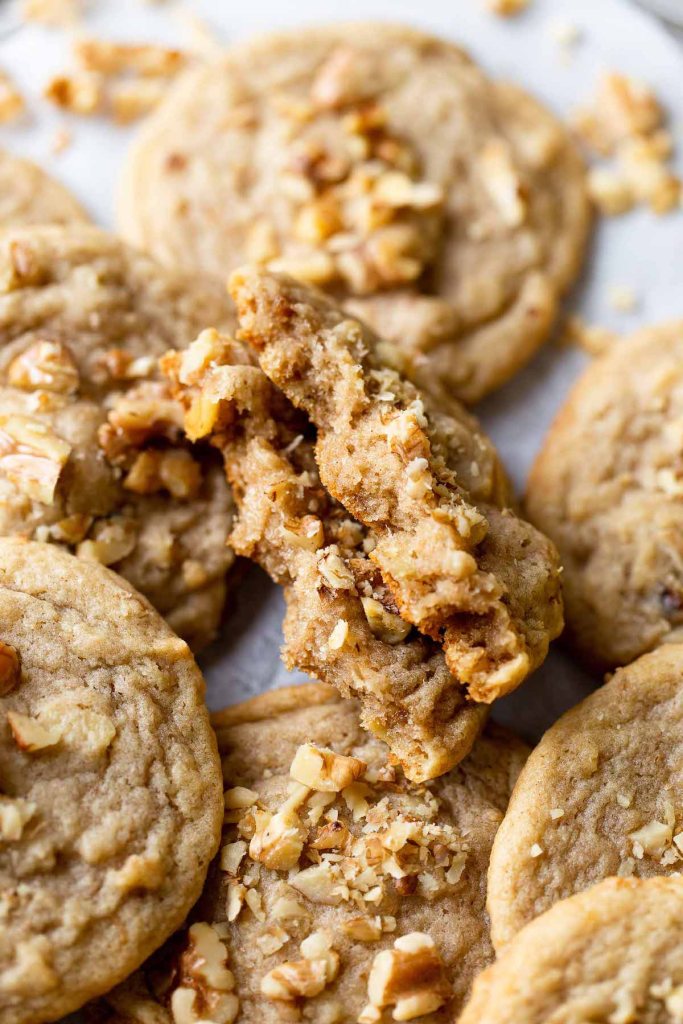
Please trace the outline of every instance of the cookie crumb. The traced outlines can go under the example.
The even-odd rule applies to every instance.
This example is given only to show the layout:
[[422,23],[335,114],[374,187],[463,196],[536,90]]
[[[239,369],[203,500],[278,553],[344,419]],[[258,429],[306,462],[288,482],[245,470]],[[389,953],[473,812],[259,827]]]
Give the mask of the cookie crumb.
[[530,0],[484,0],[486,7],[493,13],[499,16],[506,17],[514,16],[526,9],[530,5]]
[[580,316],[570,316],[565,319],[562,332],[559,339],[560,343],[566,345],[574,345],[582,349],[591,356],[598,356],[608,351],[618,339],[618,335],[608,329],[595,325],[589,325]]
[[8,74],[4,71],[0,71],[0,123],[3,124],[13,122],[23,117],[26,112],[26,107],[25,100]]
[[61,28],[70,27],[82,17],[84,7],[83,0],[22,0],[19,10],[19,15],[24,22],[36,23],[51,28]]
[[558,820],[563,817],[565,812],[562,808],[555,808],[550,810],[550,818],[553,820]]
[[544,852],[543,848],[537,843],[534,843],[529,850],[529,854],[531,858],[537,858],[541,856]]
[[608,290],[608,301],[612,308],[620,312],[631,313],[638,307],[638,300],[636,294],[630,287],[621,285],[612,285]]

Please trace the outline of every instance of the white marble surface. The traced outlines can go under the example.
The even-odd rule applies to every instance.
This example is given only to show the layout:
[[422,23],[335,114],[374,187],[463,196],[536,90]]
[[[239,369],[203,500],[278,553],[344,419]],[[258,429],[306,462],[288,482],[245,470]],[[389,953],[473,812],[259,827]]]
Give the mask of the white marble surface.
[[[648,80],[668,106],[676,135],[683,131],[683,59],[678,43],[654,18],[625,0],[534,0],[528,12],[515,20],[496,19],[484,10],[481,0],[423,0],[419,5],[409,0],[300,0],[288,5],[272,0],[251,0],[242,6],[228,0],[197,0],[181,5],[203,17],[226,42],[264,29],[323,20],[378,18],[407,21],[437,31],[467,46],[492,75],[516,79],[562,115],[589,96],[601,69],[615,68]],[[0,66],[8,69],[32,100],[33,116],[23,127],[1,129],[0,144],[38,160],[78,194],[99,224],[114,227],[116,184],[131,132],[97,120],[68,122],[74,144],[59,157],[49,154],[54,132],[67,121],[38,100],[47,77],[68,65],[68,43],[63,33],[32,27],[17,28],[12,2],[0,2]],[[570,302],[588,320],[625,333],[643,323],[683,315],[683,213],[657,218],[644,210],[601,224],[595,235],[589,265]],[[285,681],[288,677],[278,659],[282,597],[257,569],[249,568],[235,586],[222,637],[203,658],[212,707]],[[578,352],[549,345],[524,372],[484,404],[480,411],[520,489],[549,422],[585,358]],[[519,692],[497,705],[496,715],[531,738],[594,684],[559,650],[555,650],[541,670]],[[145,4],[138,0],[94,0],[86,27],[94,33],[118,38],[182,44],[187,36],[175,3]],[[580,28],[582,38],[567,63],[552,35],[552,25],[566,21]],[[629,315],[617,313],[609,306],[608,291],[613,284],[631,287],[639,298],[638,309]]]

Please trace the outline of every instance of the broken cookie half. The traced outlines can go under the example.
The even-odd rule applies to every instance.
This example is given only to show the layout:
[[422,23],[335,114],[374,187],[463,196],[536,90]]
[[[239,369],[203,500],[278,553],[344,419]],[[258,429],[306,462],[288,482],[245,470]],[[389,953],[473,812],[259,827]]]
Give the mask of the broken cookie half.
[[242,337],[257,351],[263,371],[317,427],[316,458],[323,486],[368,530],[372,546],[369,559],[378,568],[402,618],[416,626],[422,633],[443,644],[447,665],[475,701],[488,703],[517,687],[545,658],[549,643],[563,627],[558,556],[550,541],[506,507],[511,497],[497,474],[481,478],[480,457],[490,447],[475,422],[455,401],[448,410],[435,410],[427,395],[386,365],[391,362],[391,348],[362,323],[350,317],[322,296],[289,278],[256,270],[243,270],[232,275],[231,292],[237,304]]

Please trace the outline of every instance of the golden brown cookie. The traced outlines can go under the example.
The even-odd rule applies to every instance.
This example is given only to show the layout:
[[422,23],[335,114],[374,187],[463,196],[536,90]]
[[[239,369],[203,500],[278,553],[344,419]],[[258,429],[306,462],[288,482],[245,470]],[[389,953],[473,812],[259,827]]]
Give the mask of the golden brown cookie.
[[11,154],[4,150],[0,150],[0,230],[34,224],[60,224],[87,223],[89,219],[82,207],[66,188],[52,178],[34,163]]
[[233,506],[219,463],[206,452],[188,445],[182,435],[182,412],[159,380],[157,360],[167,348],[187,345],[207,319],[231,326],[231,306],[221,287],[169,271],[98,229],[80,225],[62,228],[30,228],[6,233],[0,248],[0,533],[64,544],[80,556],[113,567],[149,598],[177,632],[199,649],[215,634],[225,597],[225,575],[234,557],[227,545]]
[[509,509],[509,494],[485,487],[479,479],[479,451],[487,446],[476,423],[451,399],[449,414],[433,405],[426,395],[379,359],[384,343],[360,321],[351,318],[327,298],[290,278],[250,269],[233,273],[230,289],[237,306],[241,335],[257,351],[263,372],[317,425],[316,458],[324,486],[348,511],[368,528],[373,545],[369,557],[380,571],[402,617],[443,645],[447,664],[475,701],[489,703],[518,686],[545,658],[549,643],[562,629],[559,566],[553,544]]
[[681,917],[683,913],[683,880],[678,878],[641,880],[610,878],[575,896],[561,901],[518,933],[495,964],[482,973],[475,982],[472,997],[459,1020],[459,1024],[565,1024],[613,1024],[626,1021],[641,1024],[678,1024],[683,1016],[683,948],[680,941]]
[[257,38],[186,74],[145,126],[131,154],[122,187],[120,221],[124,235],[165,262],[224,276],[244,261],[257,261],[325,288],[385,336],[400,343],[406,374],[424,387],[473,402],[508,379],[548,337],[561,294],[578,274],[590,218],[581,161],[566,131],[559,121],[518,87],[490,81],[463,51],[450,43],[399,25],[360,23],[301,29]]
[[387,748],[360,728],[356,705],[341,700],[332,688],[314,684],[268,693],[214,716],[225,775],[227,816],[221,852],[203,895],[191,917],[191,924],[136,976],[107,997],[117,1017],[133,1021],[154,1020],[187,1024],[201,1019],[248,1024],[267,1024],[296,1019],[345,1023],[419,1017],[426,1024],[452,1020],[466,996],[474,975],[493,958],[484,910],[485,871],[491,843],[512,783],[526,753],[524,745],[501,729],[483,737],[465,762],[444,778],[425,786],[411,785],[387,759]]
[[199,894],[218,844],[222,815],[220,765],[204,702],[204,682],[186,644],[174,635],[151,605],[122,579],[100,565],[82,561],[55,546],[0,538],[0,903],[0,1018],[4,1024],[33,1024],[61,1017],[125,978],[179,926]]
[[683,858],[683,645],[667,645],[618,671],[611,680],[562,717],[548,730],[530,757],[518,781],[494,845],[489,873],[488,906],[496,948],[502,948],[522,926],[558,901],[610,875],[646,877],[681,873]]
[[[335,686],[343,696],[360,699],[362,725],[386,741],[411,781],[422,781],[444,773],[468,754],[485,720],[488,708],[469,700],[460,681],[449,671],[439,644],[415,632],[402,618],[379,572],[367,556],[370,540],[365,529],[331,498],[320,482],[309,423],[249,360],[249,353],[233,341],[220,338],[215,331],[205,331],[186,352],[169,354],[162,362],[187,410],[185,424],[191,439],[208,436],[222,454],[239,512],[230,540],[236,552],[257,561],[285,591],[287,611],[283,625],[285,663]],[[495,451],[486,443],[481,443],[478,484],[483,488],[505,488]]]
[[564,567],[563,580],[569,640],[589,663],[603,669],[627,663],[661,643],[683,638],[683,521],[681,453],[683,434],[683,321],[646,329],[613,345],[607,354],[595,360],[576,384],[550,430],[530,476],[526,506],[533,522],[557,543]]

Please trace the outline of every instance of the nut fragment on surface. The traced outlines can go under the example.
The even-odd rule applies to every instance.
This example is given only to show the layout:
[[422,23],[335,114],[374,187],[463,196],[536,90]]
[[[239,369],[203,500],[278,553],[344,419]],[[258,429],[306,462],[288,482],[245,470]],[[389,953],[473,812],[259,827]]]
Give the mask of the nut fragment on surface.
[[0,641],[0,696],[5,696],[16,687],[20,680],[21,673],[20,656],[14,647],[4,642]]
[[72,394],[78,390],[80,377],[73,357],[67,346],[58,341],[46,339],[38,341],[26,349],[11,362],[8,371],[8,384],[26,391],[43,390],[63,394]]
[[435,1011],[445,1003],[450,994],[450,987],[446,978],[442,960],[431,937],[424,933],[414,932],[394,940],[394,949],[382,951],[375,956],[368,980],[368,994],[370,1005],[379,1008],[394,1006],[393,1018],[400,1021],[410,1020]]
[[513,16],[519,13],[529,6],[530,0],[485,0],[485,3],[489,10],[498,15],[505,17]]
[[361,601],[365,615],[372,633],[382,641],[391,645],[403,642],[411,630],[411,624],[403,620],[398,614],[390,612],[381,602],[371,597],[361,597]]
[[71,113],[86,116],[95,114],[102,108],[104,97],[103,86],[99,76],[87,73],[56,75],[49,81],[44,90],[44,98],[56,106]]
[[267,973],[261,980],[261,991],[267,998],[278,1001],[290,1002],[303,998],[311,998],[319,995],[330,982],[337,976],[339,968],[339,956],[331,946],[328,936],[321,930],[311,935],[301,943],[302,960],[284,962]]
[[24,21],[42,24],[53,28],[60,27],[65,27],[73,24],[83,12],[84,0],[21,0],[19,11],[20,16]]
[[180,958],[178,972],[180,984],[172,991],[170,1002],[171,1014],[175,1024],[197,1024],[200,1020],[213,1021],[217,1024],[232,1024],[239,1011],[239,1000],[234,991],[235,979],[227,965],[228,953],[225,945],[215,928],[207,922],[197,922],[188,929],[188,945]]
[[315,790],[325,792],[340,792],[362,776],[366,768],[366,763],[355,757],[338,754],[327,748],[320,748],[311,743],[306,743],[298,747],[290,768],[290,775],[297,781]]
[[21,798],[13,798],[0,796],[0,839],[9,842],[18,841],[21,837],[25,826],[32,818],[36,810],[36,804]]
[[18,712],[8,711],[7,716],[7,721],[14,741],[21,750],[31,753],[53,746],[58,743],[61,737],[59,730],[54,727],[46,727],[35,718]]
[[0,474],[4,475],[27,497],[45,504],[52,504],[59,478],[71,452],[71,446],[41,422],[21,415],[1,415],[0,420]]
[[0,123],[5,124],[16,120],[24,115],[26,107],[24,99],[8,75],[4,72],[0,70]]
[[287,808],[273,815],[266,811],[256,811],[254,815],[256,829],[249,846],[249,854],[252,859],[261,863],[273,870],[289,870],[297,865],[304,843],[304,834],[301,821],[295,811]]

